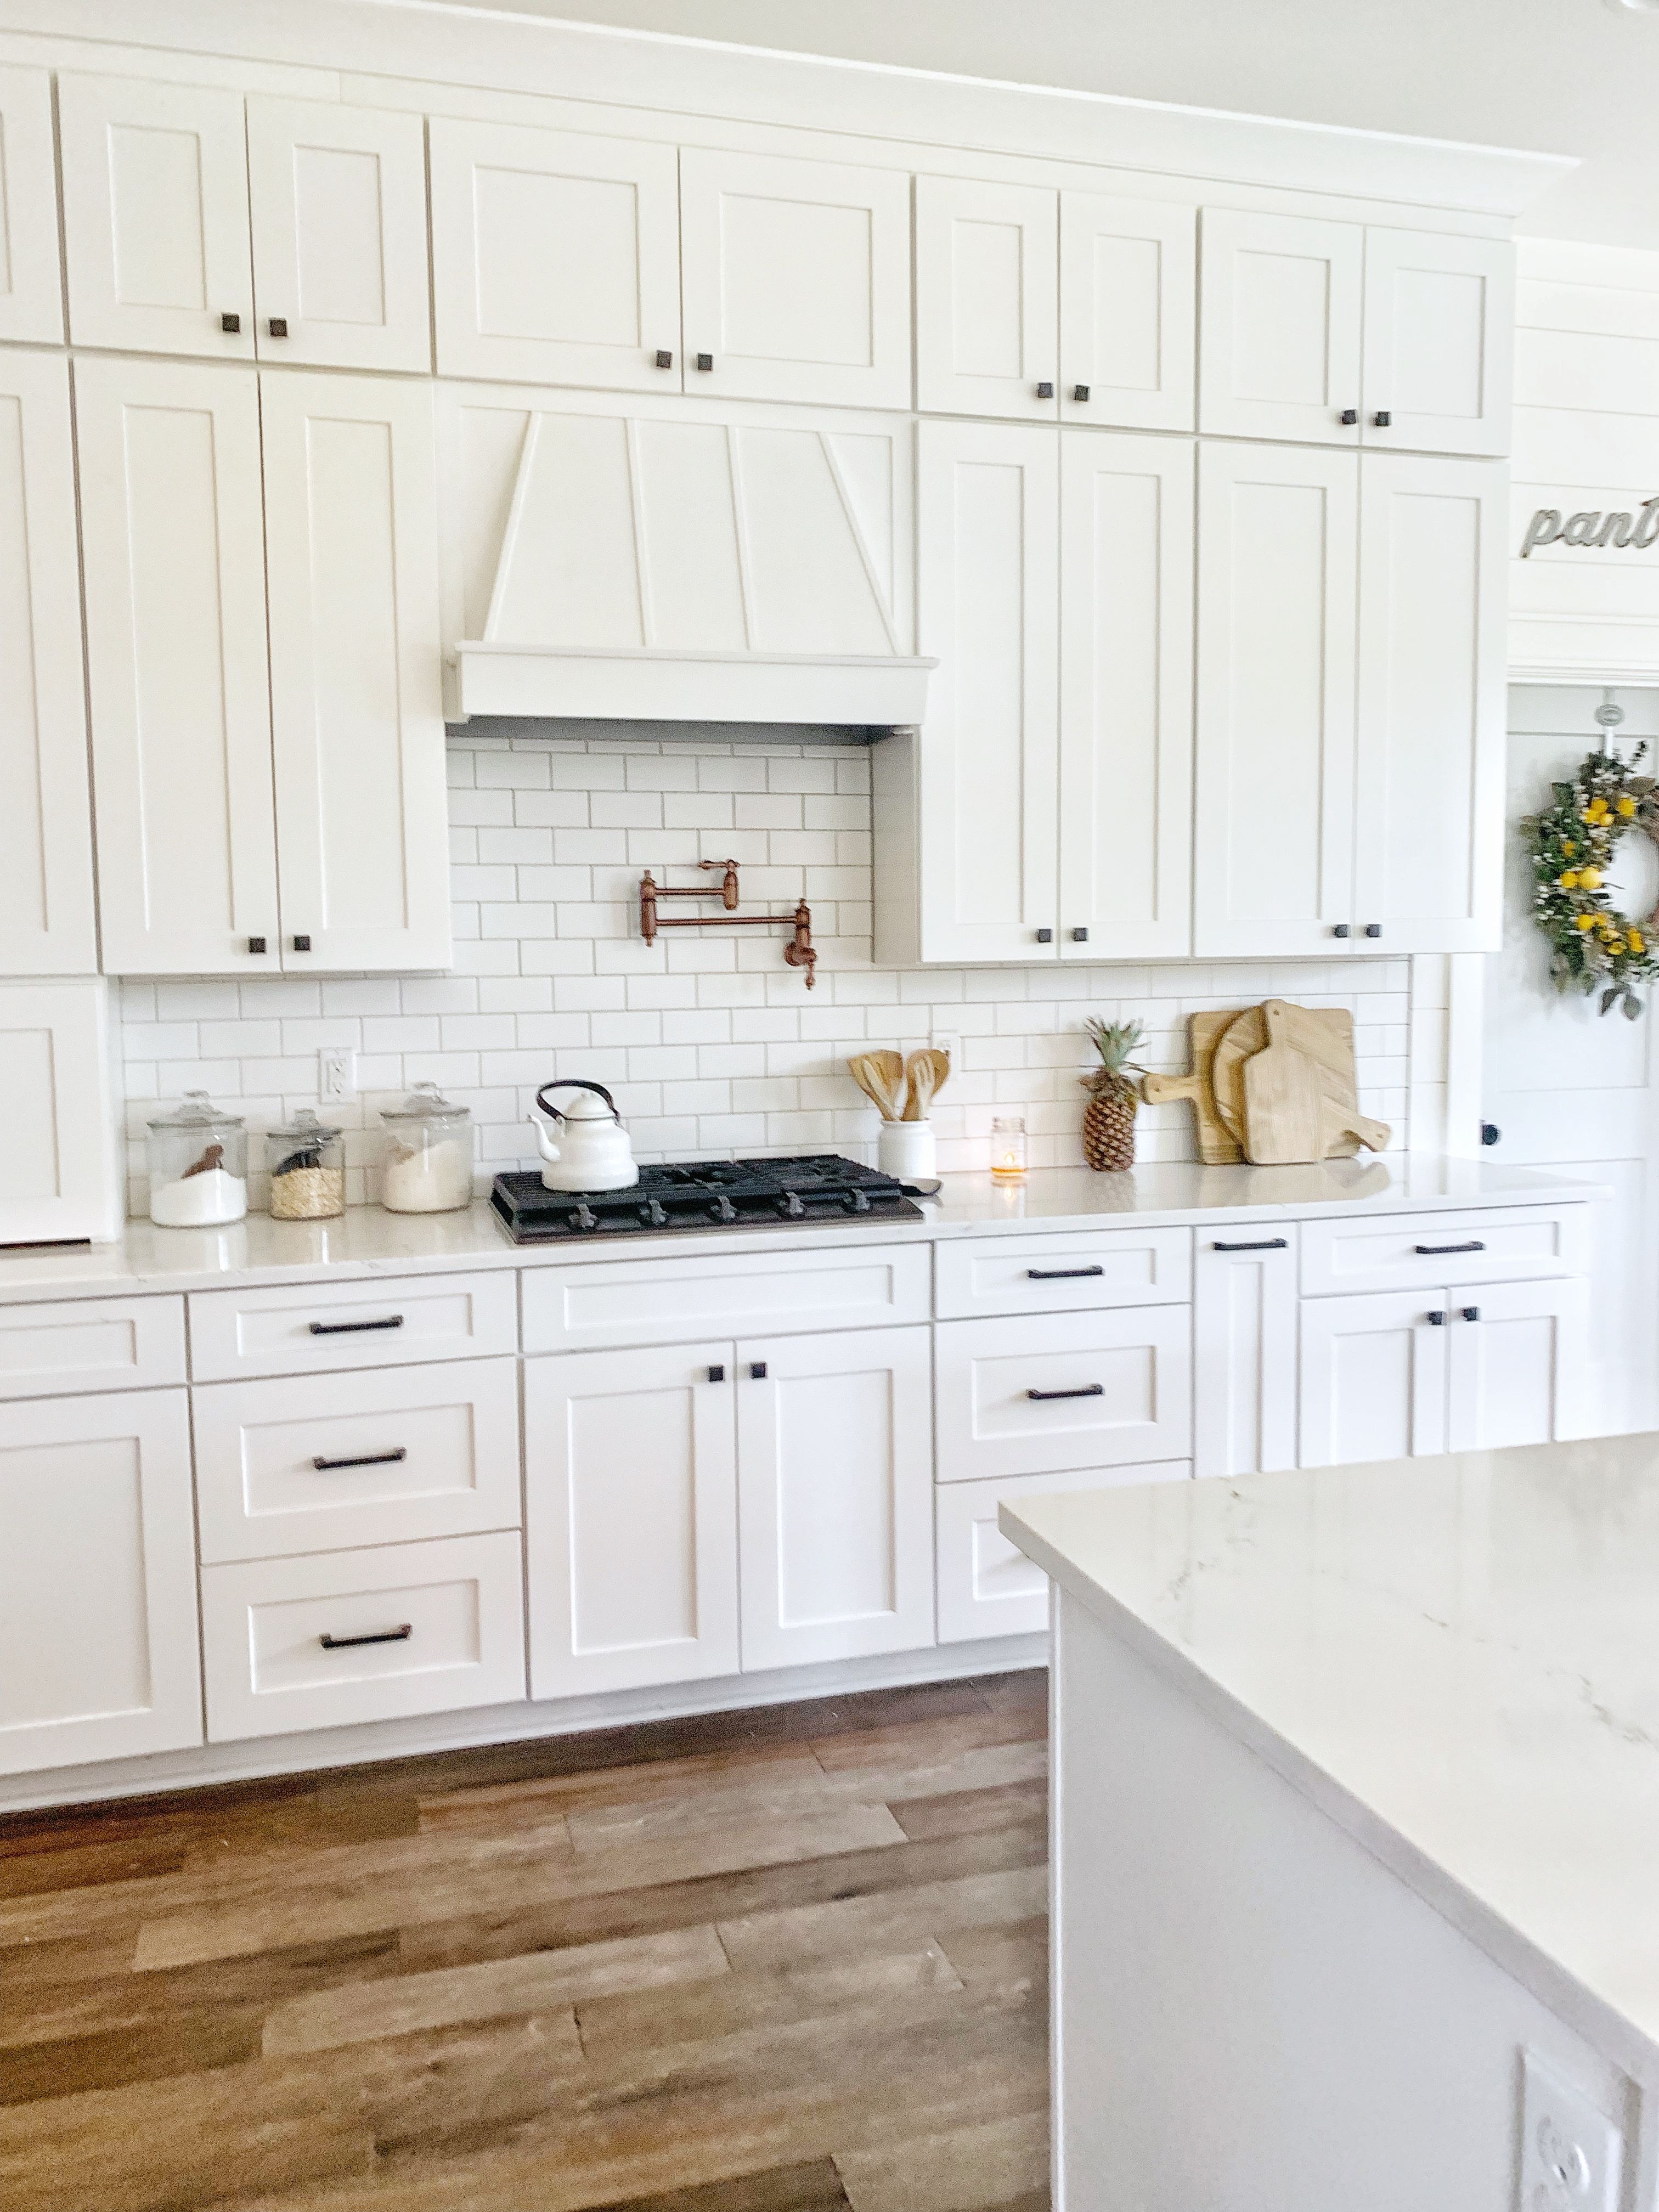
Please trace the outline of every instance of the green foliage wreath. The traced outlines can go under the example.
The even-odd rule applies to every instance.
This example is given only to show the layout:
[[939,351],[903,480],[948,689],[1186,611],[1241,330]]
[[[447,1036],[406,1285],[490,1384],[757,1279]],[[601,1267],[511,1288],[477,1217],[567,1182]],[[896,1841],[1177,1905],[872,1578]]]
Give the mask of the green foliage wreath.
[[1522,822],[1534,877],[1534,912],[1551,945],[1550,972],[1559,991],[1577,988],[1588,996],[1601,991],[1600,1012],[1605,1016],[1616,1004],[1632,1020],[1643,1011],[1635,987],[1659,975],[1659,913],[1633,921],[1615,908],[1603,884],[1618,840],[1633,829],[1659,843],[1659,789],[1653,778],[1633,773],[1648,748],[1644,743],[1627,763],[1607,752],[1591,751],[1571,781],[1554,784],[1550,808]]

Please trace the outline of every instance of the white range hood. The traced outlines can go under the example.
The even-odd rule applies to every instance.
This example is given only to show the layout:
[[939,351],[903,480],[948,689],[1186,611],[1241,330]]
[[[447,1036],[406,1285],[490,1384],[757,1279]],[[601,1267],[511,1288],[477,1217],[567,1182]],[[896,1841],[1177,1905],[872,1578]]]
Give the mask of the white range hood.
[[908,424],[894,418],[807,417],[798,410],[757,410],[752,420],[717,419],[683,404],[618,414],[601,402],[527,410],[482,635],[456,647],[458,702],[463,714],[893,726],[921,721],[931,661],[905,653],[895,599],[909,580]]

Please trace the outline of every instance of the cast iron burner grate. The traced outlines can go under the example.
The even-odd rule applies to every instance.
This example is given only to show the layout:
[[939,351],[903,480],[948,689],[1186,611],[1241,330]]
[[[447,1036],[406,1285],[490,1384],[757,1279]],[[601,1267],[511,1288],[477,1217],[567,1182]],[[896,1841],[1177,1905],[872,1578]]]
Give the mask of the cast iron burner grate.
[[586,1237],[660,1233],[679,1230],[870,1220],[923,1219],[912,1185],[836,1155],[642,1166],[638,1184],[624,1191],[585,1194],[547,1190],[536,1171],[510,1171],[496,1176],[490,1202],[514,1243],[529,1243]]

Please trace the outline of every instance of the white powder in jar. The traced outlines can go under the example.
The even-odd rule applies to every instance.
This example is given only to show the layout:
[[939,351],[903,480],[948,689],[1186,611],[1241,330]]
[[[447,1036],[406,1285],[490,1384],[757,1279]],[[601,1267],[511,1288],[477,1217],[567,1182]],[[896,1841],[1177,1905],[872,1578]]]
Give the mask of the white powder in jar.
[[238,1221],[246,1216],[247,1206],[246,1180],[216,1166],[153,1187],[150,1197],[150,1218],[155,1224],[170,1226],[211,1225]]
[[411,1146],[395,1134],[388,1138],[381,1188],[381,1204],[386,1210],[411,1213],[458,1210],[471,1202],[472,1149],[469,1136],[453,1136]]

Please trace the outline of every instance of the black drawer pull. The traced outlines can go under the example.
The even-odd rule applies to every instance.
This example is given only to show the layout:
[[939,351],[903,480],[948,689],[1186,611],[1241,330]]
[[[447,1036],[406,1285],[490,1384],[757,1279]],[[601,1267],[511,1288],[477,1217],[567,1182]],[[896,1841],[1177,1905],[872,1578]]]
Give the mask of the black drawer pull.
[[385,1331],[400,1328],[404,1324],[404,1316],[398,1315],[369,1320],[334,1323],[313,1322],[308,1324],[309,1333],[316,1337],[339,1334]]
[[1241,1242],[1212,1242],[1212,1250],[1222,1253],[1244,1253],[1258,1251],[1288,1249],[1288,1241],[1282,1237],[1265,1240]]
[[404,1623],[392,1630],[337,1638],[325,1632],[319,1638],[321,1649],[331,1651],[409,1640],[413,1635],[413,1624]]
[[1071,1279],[1102,1277],[1105,1272],[1103,1265],[1095,1264],[1074,1268],[1056,1269],[1027,1268],[1028,1279],[1036,1280]]
[[1104,1386],[1097,1382],[1079,1388],[1054,1390],[1028,1389],[1025,1395],[1029,1400],[1042,1401],[1099,1397],[1104,1395]]
[[1440,1256],[1483,1251],[1486,1249],[1482,1240],[1474,1240],[1469,1242],[1438,1246],[1419,1244],[1413,1248],[1418,1255]]
[[313,1469],[319,1472],[402,1462],[407,1459],[406,1447],[397,1447],[378,1454],[342,1457],[313,1456]]

